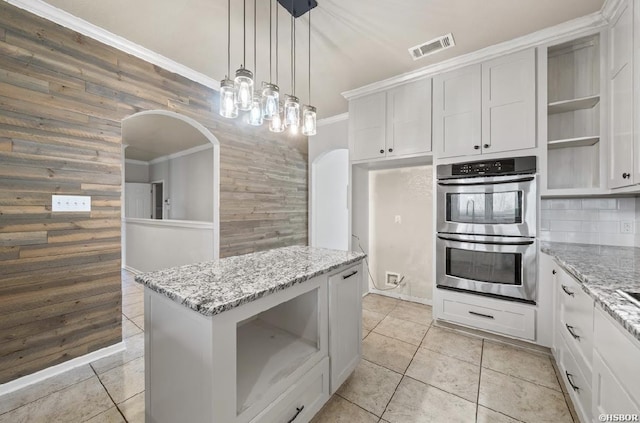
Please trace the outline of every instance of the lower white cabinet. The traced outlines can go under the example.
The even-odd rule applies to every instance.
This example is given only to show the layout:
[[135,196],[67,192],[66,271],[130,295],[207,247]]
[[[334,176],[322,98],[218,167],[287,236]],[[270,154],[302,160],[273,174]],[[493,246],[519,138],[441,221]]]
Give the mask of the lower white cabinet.
[[529,340],[535,340],[535,306],[494,299],[470,294],[438,289],[434,304],[435,312],[439,319],[445,320],[470,327]]
[[331,393],[333,394],[355,369],[361,357],[362,321],[362,308],[361,304],[362,298],[361,289],[362,265],[351,267],[329,277],[329,352],[331,359]]
[[594,321],[594,332],[593,375],[593,416],[596,417],[602,414],[640,414],[640,343],[618,327],[618,323],[614,321],[598,307],[596,307]]
[[591,376],[584,374],[582,366],[578,362],[568,346],[565,336],[560,332],[556,340],[555,358],[565,386],[572,400],[575,409],[582,423],[591,421],[591,403],[592,399],[591,380]]

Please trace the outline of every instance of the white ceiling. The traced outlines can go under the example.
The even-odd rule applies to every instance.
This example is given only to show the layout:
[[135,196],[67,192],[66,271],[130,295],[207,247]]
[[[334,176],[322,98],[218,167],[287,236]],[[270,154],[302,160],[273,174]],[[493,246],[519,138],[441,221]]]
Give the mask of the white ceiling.
[[[328,117],[347,111],[347,103],[340,93],[561,23],[599,10],[605,0],[318,0],[319,6],[312,11],[312,104],[317,105],[319,117]],[[220,81],[227,72],[227,0],[114,0],[104,1],[68,0],[45,0],[50,4]],[[303,103],[308,103],[307,88],[307,15],[297,19],[297,50],[296,93]],[[268,28],[269,0],[258,0],[258,80],[268,80],[269,32]],[[290,16],[280,7],[280,85],[282,93],[290,93]],[[409,55],[408,48],[449,32],[453,32],[456,47],[414,62]],[[242,1],[232,0],[231,73],[242,63]],[[247,0],[247,68],[253,69],[253,1]]]
[[169,155],[201,145],[210,143],[202,133],[189,124],[179,119],[170,116],[154,114],[140,114],[124,120],[122,124],[122,132],[123,144],[127,145],[124,156],[128,159],[150,161],[157,158]]

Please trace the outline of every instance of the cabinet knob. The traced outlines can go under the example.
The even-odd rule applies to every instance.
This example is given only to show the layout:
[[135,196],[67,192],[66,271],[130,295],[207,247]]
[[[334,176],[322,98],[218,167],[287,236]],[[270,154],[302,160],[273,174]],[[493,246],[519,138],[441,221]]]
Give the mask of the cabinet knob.
[[384,149],[381,149],[380,152],[382,154],[384,154]]
[[393,148],[389,148],[388,151],[388,152],[392,153],[390,152],[393,152]]
[[490,146],[489,144],[485,144],[484,143],[483,148],[487,149],[491,147]]
[[631,174],[630,173],[626,173],[626,172],[622,174],[623,179],[627,179],[630,178]]
[[480,149],[480,146],[478,145],[474,145],[474,149],[476,150]]
[[554,268],[552,271],[553,276],[554,275],[556,274],[556,270]]

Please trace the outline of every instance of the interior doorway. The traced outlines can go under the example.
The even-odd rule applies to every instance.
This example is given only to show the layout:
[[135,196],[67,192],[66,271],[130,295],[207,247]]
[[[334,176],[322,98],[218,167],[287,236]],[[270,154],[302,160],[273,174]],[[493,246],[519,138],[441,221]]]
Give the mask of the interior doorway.
[[164,181],[156,181],[151,184],[152,219],[156,219],[161,220],[164,218],[164,196],[163,191]]

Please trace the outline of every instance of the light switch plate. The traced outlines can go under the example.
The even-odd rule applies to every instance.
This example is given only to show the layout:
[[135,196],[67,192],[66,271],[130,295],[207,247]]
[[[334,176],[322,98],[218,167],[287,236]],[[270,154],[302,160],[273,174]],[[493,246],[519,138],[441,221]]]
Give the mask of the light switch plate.
[[91,196],[59,195],[52,195],[52,212],[91,212]]

